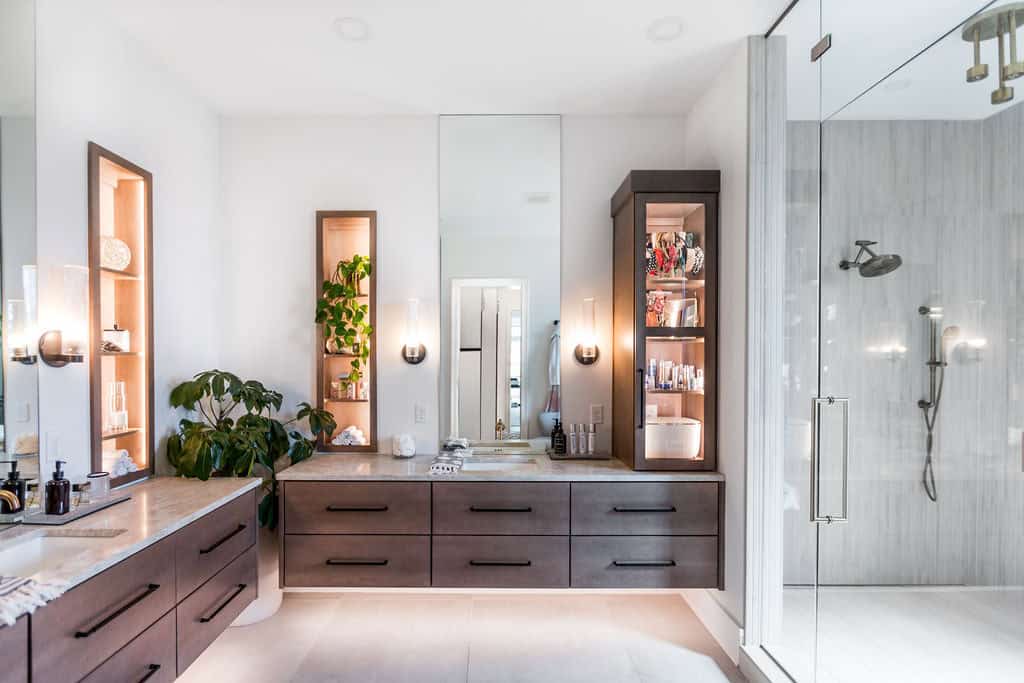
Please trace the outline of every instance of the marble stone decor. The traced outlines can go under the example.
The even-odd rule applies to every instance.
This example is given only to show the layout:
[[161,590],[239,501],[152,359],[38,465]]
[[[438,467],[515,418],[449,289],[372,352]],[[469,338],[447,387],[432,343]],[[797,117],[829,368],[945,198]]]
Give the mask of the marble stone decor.
[[[827,121],[821,128],[821,196],[817,184],[819,130],[815,122],[790,122],[787,128],[786,315],[786,441],[785,584],[812,584],[817,553],[817,580],[824,585],[1024,585],[1022,434],[1024,427],[1024,227],[1024,106],[1018,105],[979,121]],[[816,394],[850,397],[849,523],[816,529],[808,523],[810,397]],[[927,325],[916,309],[923,304],[944,307],[943,326],[958,326],[963,340],[985,340],[956,346],[950,354],[934,450],[939,502],[929,501],[921,484],[926,432],[917,400],[927,396]],[[856,239],[878,240],[882,252],[901,254],[904,266],[887,276],[869,279],[836,268],[840,259],[854,256]]]

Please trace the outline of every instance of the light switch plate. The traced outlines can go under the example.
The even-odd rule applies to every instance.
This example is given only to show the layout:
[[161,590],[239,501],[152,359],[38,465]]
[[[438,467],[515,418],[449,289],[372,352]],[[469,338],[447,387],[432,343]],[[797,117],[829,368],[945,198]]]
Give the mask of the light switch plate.
[[604,421],[604,409],[603,405],[594,404],[590,406],[590,418],[589,422],[595,424],[602,424]]
[[417,403],[414,406],[414,419],[415,423],[420,424],[426,423],[426,408],[423,404]]

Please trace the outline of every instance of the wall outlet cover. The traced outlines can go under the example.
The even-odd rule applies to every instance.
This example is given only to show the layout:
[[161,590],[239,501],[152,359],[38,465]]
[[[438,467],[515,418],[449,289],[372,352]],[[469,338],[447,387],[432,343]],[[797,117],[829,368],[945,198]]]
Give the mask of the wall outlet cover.
[[604,421],[604,409],[603,405],[590,405],[590,418],[589,422],[595,424],[602,424]]
[[426,413],[426,409],[425,405],[418,403],[414,404],[414,419],[415,423],[420,424],[426,423],[427,418]]

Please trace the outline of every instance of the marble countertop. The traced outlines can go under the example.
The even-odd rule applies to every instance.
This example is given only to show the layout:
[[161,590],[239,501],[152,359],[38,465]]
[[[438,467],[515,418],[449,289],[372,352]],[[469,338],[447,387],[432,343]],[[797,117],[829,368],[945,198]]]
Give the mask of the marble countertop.
[[429,470],[434,455],[419,455],[409,459],[400,459],[387,454],[319,454],[277,474],[280,481],[339,481],[384,480],[412,481],[417,480],[440,481],[704,481],[724,481],[724,477],[718,472],[640,472],[629,469],[618,459],[604,460],[554,461],[544,454],[530,455],[537,463],[508,469],[463,471],[453,475],[430,475]]
[[40,558],[37,571],[26,578],[63,583],[70,589],[191,523],[197,519],[260,485],[259,478],[218,478],[205,481],[172,477],[158,477],[120,489],[116,493],[130,493],[131,499],[61,526],[15,525],[0,532],[0,574],[11,575],[4,563],[23,564],[28,553],[36,552],[31,541],[40,537],[73,539],[66,554]]

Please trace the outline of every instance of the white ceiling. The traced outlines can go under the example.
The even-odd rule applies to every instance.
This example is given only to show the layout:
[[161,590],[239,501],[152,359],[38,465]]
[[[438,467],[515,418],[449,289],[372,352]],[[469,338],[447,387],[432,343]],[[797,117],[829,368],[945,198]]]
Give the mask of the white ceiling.
[[[711,82],[745,35],[764,32],[786,4],[786,0],[273,0],[90,0],[105,12],[150,53],[225,115],[328,115],[475,113],[651,114],[684,113]],[[679,17],[685,26],[680,38],[670,41],[654,41],[647,36],[653,22],[666,17]],[[370,32],[366,41],[343,41],[332,24],[344,16],[365,20]]]

